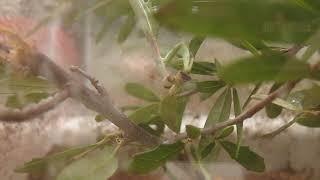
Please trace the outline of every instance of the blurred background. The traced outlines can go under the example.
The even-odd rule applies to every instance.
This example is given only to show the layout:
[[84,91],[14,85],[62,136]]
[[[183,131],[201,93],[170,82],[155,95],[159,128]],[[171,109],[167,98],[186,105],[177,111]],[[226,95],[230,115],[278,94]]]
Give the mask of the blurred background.
[[[151,47],[140,28],[135,26],[124,40],[118,37],[119,31],[132,15],[129,9],[123,8],[129,5],[123,0],[112,1],[117,8],[109,8],[108,4],[100,4],[94,1],[79,0],[75,3],[71,0],[0,0],[0,25],[9,26],[23,36],[33,30],[40,23],[41,27],[35,29],[32,35],[28,37],[34,45],[62,66],[76,65],[86,70],[100,81],[107,89],[116,105],[119,107],[142,102],[127,95],[124,90],[124,85],[128,82],[139,82],[156,91],[164,90],[158,82],[163,80],[160,76],[155,64],[156,58]],[[95,113],[91,112],[76,102],[68,100],[54,110],[31,121],[17,124],[0,124],[0,178],[6,180],[20,180],[26,176],[12,172],[14,168],[35,157],[42,157],[56,145],[69,146],[94,143],[100,131],[105,131],[107,122],[98,124],[94,122]],[[318,177],[320,176],[320,162],[316,161],[320,154],[319,130],[305,128],[295,125],[287,131],[272,140],[256,140],[256,136],[270,131],[290,120],[290,115],[272,120],[265,118],[265,114],[261,113],[245,122],[246,143],[250,145],[265,158],[268,170],[275,173],[264,176],[252,174],[246,179],[280,179],[280,173],[286,178],[290,178],[292,174],[297,174],[298,179],[307,179],[311,171]],[[207,38],[197,54],[197,58],[213,62],[216,58],[223,64],[232,61],[233,59],[249,55],[249,52],[238,48],[220,39]],[[211,106],[214,97],[199,105],[200,99],[194,96],[192,102],[188,105],[191,110],[185,116],[186,121],[201,126]],[[182,33],[177,33],[163,29],[159,29],[159,44],[161,52],[165,53],[182,40],[188,41],[192,36]],[[240,176],[244,174],[244,170],[222,155],[220,159],[222,163],[212,168],[215,173],[220,173],[225,176]],[[245,97],[249,93],[244,87],[241,98]],[[0,100],[5,102],[5,96]],[[112,129],[113,125],[107,125]]]

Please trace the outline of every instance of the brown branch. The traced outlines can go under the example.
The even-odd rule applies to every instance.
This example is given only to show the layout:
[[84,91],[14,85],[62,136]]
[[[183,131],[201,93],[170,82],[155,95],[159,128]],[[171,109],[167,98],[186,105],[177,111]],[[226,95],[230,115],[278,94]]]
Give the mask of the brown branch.
[[[148,145],[156,145],[160,143],[160,140],[156,137],[150,134],[142,128],[135,124],[125,115],[115,107],[107,93],[105,94],[100,94],[92,90],[82,81],[78,77],[54,63],[50,58],[43,54],[39,52],[32,49],[27,49],[32,51],[28,53],[28,57],[23,57],[28,60],[26,62],[29,64],[23,64],[30,70],[33,75],[40,76],[44,77],[62,89],[68,86],[69,96],[81,102],[88,108],[99,113],[104,116],[108,117],[109,121],[110,121],[124,132],[126,137],[131,140],[138,141],[143,144]],[[8,52],[10,54],[11,52],[11,48]],[[15,59],[10,60],[15,62]]]
[[[68,85],[70,92],[70,96],[84,104],[88,108],[97,112],[104,116],[108,117],[109,121],[110,121],[124,132],[127,138],[134,140],[147,145],[152,145],[159,144],[159,139],[149,133],[129,120],[128,117],[116,108],[108,94],[105,92],[104,94],[100,94],[92,90],[76,77],[72,75],[67,71],[61,68],[52,61],[46,56],[37,52],[34,57],[33,64],[39,66],[32,66],[35,73],[39,73],[44,76],[51,80],[60,86]],[[40,71],[40,69],[45,69],[45,71]]]
[[29,105],[21,110],[17,109],[4,109],[0,110],[0,121],[9,122],[22,122],[46,112],[52,109],[65,100],[69,97],[69,93],[68,90],[63,90],[59,92],[55,94],[55,95],[43,100],[36,104]]

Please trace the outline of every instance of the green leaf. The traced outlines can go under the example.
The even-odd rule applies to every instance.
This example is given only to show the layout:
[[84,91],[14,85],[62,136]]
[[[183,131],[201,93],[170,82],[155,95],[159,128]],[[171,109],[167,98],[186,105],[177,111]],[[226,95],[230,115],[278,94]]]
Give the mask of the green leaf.
[[121,43],[125,42],[130,34],[133,30],[135,26],[136,23],[133,13],[130,13],[127,18],[123,25],[122,26],[118,35],[118,42]]
[[265,166],[264,159],[260,156],[254,152],[249,149],[249,147],[245,146],[241,146],[240,148],[238,157],[235,156],[237,147],[234,143],[227,141],[224,141],[220,142],[223,148],[227,151],[231,158],[235,160],[248,170],[257,172],[261,172],[265,171]]
[[193,59],[191,59],[189,49],[186,44],[183,43],[180,49],[181,55],[182,55],[183,65],[183,70],[186,72],[190,72],[192,68],[193,63]]
[[320,128],[320,115],[309,113],[303,113],[301,114],[300,114],[295,117],[295,121],[299,124],[303,126],[309,127],[312,128]]
[[[291,103],[291,102],[284,100],[280,98],[276,98],[272,103],[273,103],[286,109],[294,111],[301,111],[302,109],[298,106],[294,104]],[[252,98],[262,100],[268,97],[268,95],[256,94],[252,96]]]
[[103,25],[101,29],[96,36],[95,41],[96,39],[96,43],[98,43],[102,41],[108,31],[111,26],[112,28],[112,23],[119,19],[123,16],[126,16],[132,13],[132,10],[128,1],[129,0],[105,0],[108,1],[105,5],[95,10],[95,14],[102,19],[103,23]]
[[[177,43],[179,44],[175,45],[175,47],[170,50],[167,54],[164,59],[164,62],[167,64],[172,64],[172,62],[181,48],[183,44],[184,43]],[[182,69],[183,65],[183,63],[181,63],[182,67],[178,69]]]
[[217,123],[222,122],[228,119],[230,115],[231,104],[232,102],[231,93],[230,88],[226,88],[222,94],[218,98],[213,106],[210,111],[207,119],[205,125],[205,127],[208,127]]
[[96,114],[95,121],[97,122],[101,122],[107,119],[107,117],[103,115],[99,114],[97,116]]
[[96,147],[96,144],[92,145],[69,149],[65,151],[50,155],[43,158],[39,158],[33,159],[33,160],[26,163],[21,167],[16,168],[15,171],[16,172],[22,173],[31,172],[40,172],[46,168],[49,163],[59,161],[66,161],[73,157],[91,149]]
[[216,72],[216,67],[214,63],[202,61],[203,62],[199,61],[198,62],[194,62],[192,67],[191,72],[192,74],[207,75],[214,75]]
[[23,104],[17,94],[13,94],[15,95],[8,96],[7,100],[6,101],[6,107],[10,108],[14,108],[19,109],[23,107]]
[[191,57],[195,57],[199,49],[203,42],[204,42],[205,38],[204,36],[196,36],[192,38],[189,44],[189,49]]
[[230,39],[244,39],[254,44],[260,40],[290,43],[301,43],[306,41],[319,27],[318,21],[319,15],[319,10],[315,11],[311,11],[296,4],[289,0],[280,1],[268,0],[263,1],[249,0],[240,0],[236,1],[232,0],[199,1],[195,0],[175,0],[163,6],[156,15],[156,18],[163,24],[170,28],[190,32],[199,35],[219,37]]
[[[160,116],[155,116],[157,117],[153,117],[150,122],[149,122],[145,124],[139,124],[139,126],[143,128],[148,132],[151,134],[152,134],[159,137],[161,135],[164,133],[165,125],[163,121],[162,121]],[[153,126],[153,127],[150,126],[154,125]]]
[[201,150],[201,154],[200,152],[201,155],[201,159],[203,159],[207,157],[212,151],[216,145],[215,141],[214,141],[210,143],[202,149]]
[[267,46],[261,41],[254,42],[250,42],[246,40],[236,39],[232,39],[234,40],[228,40],[228,42],[229,42],[233,45],[239,48],[247,50],[251,52],[252,54],[257,56],[260,55],[259,49],[260,50],[262,50],[267,48]]
[[118,166],[118,162],[116,158],[115,159],[115,154],[113,149],[109,147],[105,147],[101,150],[97,150],[91,153],[80,159],[73,162],[63,169],[59,175],[58,174],[57,180],[76,180],[74,179],[81,180],[103,180],[107,179],[113,175],[113,174],[116,170]]
[[205,93],[207,96],[207,98],[214,94],[215,93],[220,89],[226,85],[223,81],[204,81],[200,82],[196,82],[197,90],[201,93]]
[[[193,64],[190,73],[194,74],[205,75],[214,75],[216,72],[216,65],[214,63],[203,61],[199,61],[197,62],[193,62]],[[177,59],[173,59],[171,63],[169,65],[174,68],[180,70],[184,69],[183,68],[183,62],[181,60]]]
[[234,126],[229,126],[231,127],[224,128],[217,138],[218,139],[222,139],[227,137],[232,134],[234,130]]
[[152,104],[138,109],[129,115],[129,119],[133,121],[133,122],[137,124],[146,123],[150,122],[155,116],[159,116],[159,104]]
[[35,92],[33,93],[29,93],[25,95],[25,99],[27,103],[38,103],[42,100],[47,98],[51,95],[49,93],[43,92]]
[[[278,104],[271,103],[269,104],[267,104],[265,108],[266,113],[269,118],[275,118],[279,116],[281,114],[282,110],[282,106],[276,105]],[[269,92],[269,94],[273,92],[279,88],[284,84],[282,83],[274,83]]]
[[197,127],[190,125],[186,125],[186,131],[189,138],[194,139],[198,138],[201,134],[201,130]]
[[310,109],[317,108],[320,104],[320,87],[317,85],[315,85],[311,88],[299,91],[294,92],[289,95],[288,98],[287,98],[290,103],[294,104],[299,107],[301,107],[304,109]]
[[160,105],[160,114],[161,118],[168,127],[175,132],[179,134],[180,130],[183,114],[185,110],[186,105],[188,100],[188,97],[182,97],[172,96],[168,95],[170,96],[166,96],[162,101]]
[[159,97],[158,97],[150,90],[144,87],[143,85],[135,83],[127,83],[125,87],[125,89],[127,92],[129,94],[133,96],[147,101],[156,102],[160,101]]
[[[232,92],[233,94],[233,99],[234,111],[235,117],[239,116],[241,114],[242,110],[240,103],[240,100],[238,94],[237,89],[233,88]],[[235,157],[238,157],[240,149],[243,133],[243,121],[241,122],[236,124],[237,132],[237,137],[236,150]]]
[[135,155],[131,164],[130,163],[129,171],[132,172],[140,174],[150,172],[165,164],[167,160],[169,160],[177,156],[184,147],[184,143],[180,142],[178,142],[174,144],[163,144],[156,148],[150,151],[145,152]]
[[220,77],[224,80],[229,83],[237,84],[244,83],[256,83],[260,82],[267,81],[283,82],[291,80],[295,80],[309,77],[310,73],[309,65],[292,57],[289,57],[283,54],[271,54],[265,55],[265,54],[258,57],[256,56],[247,58],[243,58],[236,61],[222,68],[219,72]]

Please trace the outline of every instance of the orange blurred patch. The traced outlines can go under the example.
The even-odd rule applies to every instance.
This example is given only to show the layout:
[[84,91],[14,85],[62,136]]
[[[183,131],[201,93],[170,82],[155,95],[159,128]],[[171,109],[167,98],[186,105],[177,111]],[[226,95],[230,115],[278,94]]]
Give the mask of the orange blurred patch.
[[[59,65],[63,67],[74,65],[81,66],[82,62],[80,55],[79,48],[78,48],[75,40],[71,34],[66,32],[62,28],[57,25],[53,25],[45,26],[41,28],[29,36],[27,38],[27,34],[38,24],[31,19],[23,17],[0,17],[0,26],[7,29],[11,32],[18,34],[22,39],[28,43],[28,45],[47,55]],[[6,38],[0,34],[0,41],[5,42]]]

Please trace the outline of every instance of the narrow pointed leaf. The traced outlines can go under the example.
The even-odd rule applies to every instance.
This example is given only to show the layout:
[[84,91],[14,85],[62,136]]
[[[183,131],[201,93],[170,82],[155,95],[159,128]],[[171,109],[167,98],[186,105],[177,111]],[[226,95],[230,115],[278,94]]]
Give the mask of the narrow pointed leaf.
[[184,147],[184,145],[182,142],[178,142],[174,144],[164,144],[150,151],[145,152],[135,155],[132,162],[129,167],[129,171],[132,172],[140,174],[145,173],[147,173],[156,169],[159,167],[163,166],[166,162],[167,161],[176,156],[177,156]]
[[227,137],[233,133],[234,129],[233,125],[232,127],[231,125],[230,127],[224,128],[216,139],[222,139]]
[[61,161],[68,160],[73,157],[86,151],[96,147],[95,143],[94,145],[92,145],[81,147],[69,149],[65,151],[53,154],[49,156],[42,158],[33,159],[33,160],[26,163],[21,167],[18,167],[16,170],[15,168],[15,172],[23,173],[28,172],[38,172],[44,170],[47,166],[50,163],[54,161]]
[[125,87],[125,89],[127,92],[129,94],[133,96],[147,101],[156,102],[160,100],[153,92],[142,85],[141,84],[133,83],[127,83]]
[[137,124],[146,123],[150,122],[154,117],[159,116],[159,104],[152,104],[138,109],[129,115],[129,119],[133,121],[133,122]]
[[260,156],[251,150],[246,146],[241,146],[240,148],[238,157],[235,157],[237,147],[234,143],[227,141],[224,141],[220,142],[223,148],[227,151],[231,158],[235,160],[248,170],[257,172],[261,172],[265,171],[265,166],[264,159]]
[[282,54],[270,54],[268,55],[262,55],[258,57],[252,57],[239,59],[239,60],[224,67],[219,72],[220,77],[224,80],[229,83],[237,84],[244,83],[257,83],[265,81],[285,82],[285,81],[301,79],[310,77],[310,72],[309,65],[306,63],[293,58],[288,57]]
[[[192,68],[190,72],[190,73],[194,74],[205,75],[214,75],[216,72],[216,67],[214,63],[203,61],[199,61],[197,62],[193,62]],[[171,63],[170,62],[170,66],[176,69],[181,70],[183,69],[183,62],[181,60],[177,59],[173,59]]]
[[[282,110],[282,106],[280,106],[274,103],[269,103],[271,104],[267,104],[265,108],[266,113],[269,118],[275,118],[279,116],[281,114]],[[269,92],[269,94],[273,92],[278,89],[278,88],[282,86],[283,83],[274,83]]]
[[97,150],[91,153],[80,159],[73,162],[63,169],[59,175],[57,176],[57,180],[76,180],[74,179],[81,180],[104,180],[109,178],[116,170],[118,166],[118,162],[113,151],[113,148],[107,147],[105,147],[101,150]]
[[118,35],[118,42],[121,43],[125,42],[133,30],[135,26],[136,22],[134,18],[133,12],[132,14],[130,13],[127,18],[123,25],[122,26]]
[[223,81],[201,81],[203,82],[198,82],[196,83],[197,89],[200,93],[205,93],[207,98],[214,94],[220,89],[226,85]]
[[161,118],[170,129],[177,133],[179,133],[183,115],[188,99],[187,97],[183,97],[171,96],[169,95],[162,100],[160,107],[160,112]]
[[[242,110],[240,103],[239,95],[238,94],[237,89],[233,88],[233,99],[234,111],[235,117],[239,116],[241,114]],[[237,145],[235,157],[238,157],[240,149],[243,133],[243,122],[241,122],[236,124],[237,132],[237,140],[236,147]]]
[[201,134],[201,130],[197,127],[191,125],[187,125],[186,127],[186,131],[189,138],[194,139],[198,138]]
[[231,93],[230,88],[226,88],[222,94],[218,98],[213,106],[210,111],[207,119],[205,125],[205,127],[208,127],[217,123],[222,122],[228,119],[230,115],[231,104],[232,102]]
[[313,114],[309,113],[302,113],[304,114],[300,114],[295,117],[296,122],[301,125],[304,126],[311,128],[320,128],[320,115]]
[[237,1],[231,0],[210,0],[206,1],[190,0],[174,0],[160,8],[156,17],[161,23],[174,30],[180,30],[193,33],[199,35],[206,35],[216,37],[220,37],[228,39],[244,39],[254,43],[261,40],[270,41],[292,43],[301,43],[306,41],[318,29],[319,25],[317,20],[319,16],[319,8],[315,11],[311,11],[289,0],[280,1],[268,0],[261,1],[251,0],[241,0]]
[[[302,109],[298,106],[280,98],[276,98],[272,103],[282,107],[289,110],[296,111],[301,111]],[[257,94],[255,95],[253,95],[252,98],[261,100],[267,98],[268,96],[269,95]]]
[[205,37],[203,36],[196,36],[192,38],[189,44],[189,49],[191,57],[195,57],[198,51],[205,39]]

